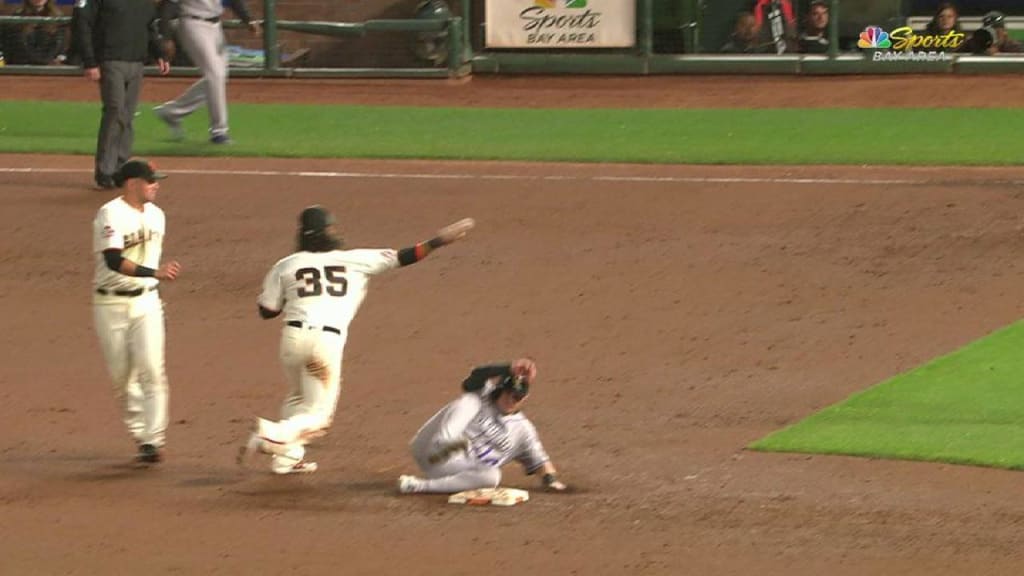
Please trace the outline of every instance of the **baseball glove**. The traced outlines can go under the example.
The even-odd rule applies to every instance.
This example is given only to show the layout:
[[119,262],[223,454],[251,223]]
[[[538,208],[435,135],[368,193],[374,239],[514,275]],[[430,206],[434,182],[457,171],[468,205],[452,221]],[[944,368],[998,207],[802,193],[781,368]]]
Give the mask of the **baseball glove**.
[[475,220],[471,218],[464,218],[445,227],[438,231],[437,236],[442,245],[447,245],[466,236],[467,233],[475,227]]

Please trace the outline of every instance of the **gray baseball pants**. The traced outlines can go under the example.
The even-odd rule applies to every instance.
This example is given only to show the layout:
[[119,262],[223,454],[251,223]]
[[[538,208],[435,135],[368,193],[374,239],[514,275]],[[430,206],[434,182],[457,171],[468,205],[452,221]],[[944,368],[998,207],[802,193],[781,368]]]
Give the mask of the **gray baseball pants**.
[[193,84],[176,99],[161,105],[164,115],[173,120],[179,121],[203,105],[207,104],[209,115],[209,130],[211,137],[228,134],[228,116],[226,87],[228,75],[228,58],[223,31],[220,23],[183,17],[179,21],[178,37],[192,61],[202,74],[202,78]]
[[420,438],[419,434],[412,440],[412,451],[414,459],[424,475],[419,480],[419,492],[432,493],[445,493],[449,494],[468,490],[497,487],[501,480],[502,474],[499,468],[484,465],[475,459],[471,458],[464,452],[457,453],[445,462],[437,463],[429,463],[429,453],[435,452],[439,446],[430,439]]
[[143,79],[143,66],[142,62],[106,61],[100,64],[100,88],[102,104],[102,117],[97,142],[95,161],[95,169],[98,174],[109,176],[113,175],[117,168],[131,157],[134,139],[133,120]]

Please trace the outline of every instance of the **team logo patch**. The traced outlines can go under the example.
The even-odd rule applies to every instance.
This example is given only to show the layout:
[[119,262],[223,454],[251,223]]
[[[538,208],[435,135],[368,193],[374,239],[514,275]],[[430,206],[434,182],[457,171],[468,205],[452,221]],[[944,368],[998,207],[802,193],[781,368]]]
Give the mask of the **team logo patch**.
[[112,237],[115,233],[114,229],[108,225],[104,225],[102,232],[102,237],[105,239]]

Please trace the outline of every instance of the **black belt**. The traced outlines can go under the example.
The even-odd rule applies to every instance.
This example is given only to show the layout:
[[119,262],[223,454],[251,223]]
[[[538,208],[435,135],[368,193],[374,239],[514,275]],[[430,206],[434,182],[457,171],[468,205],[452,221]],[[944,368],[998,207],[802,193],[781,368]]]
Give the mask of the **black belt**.
[[[322,330],[326,332],[331,332],[340,335],[341,333],[340,329],[334,327],[328,326],[323,326]],[[291,327],[302,328],[304,324],[302,321],[287,321],[286,325]]]
[[216,23],[220,22],[220,17],[216,16],[207,18],[198,16],[191,15],[187,15],[184,17],[191,19],[204,21],[210,23]]
[[96,290],[97,293],[103,295],[107,295],[131,297],[137,297],[149,291],[157,290],[156,285],[148,288],[139,288],[132,290],[109,290],[101,288]]

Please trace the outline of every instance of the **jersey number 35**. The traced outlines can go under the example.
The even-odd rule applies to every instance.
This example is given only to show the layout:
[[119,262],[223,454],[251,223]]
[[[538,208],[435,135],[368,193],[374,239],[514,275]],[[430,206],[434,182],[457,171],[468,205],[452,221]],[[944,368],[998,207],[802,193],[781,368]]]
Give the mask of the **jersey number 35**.
[[328,295],[338,297],[346,295],[348,283],[344,275],[346,270],[344,266],[326,266],[322,271],[317,268],[309,267],[296,270],[295,277],[297,281],[304,281],[305,285],[299,286],[296,294],[300,297],[309,297],[320,296],[325,290]]

